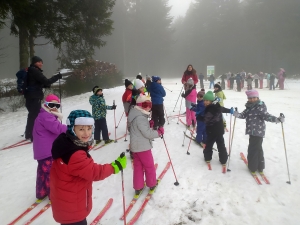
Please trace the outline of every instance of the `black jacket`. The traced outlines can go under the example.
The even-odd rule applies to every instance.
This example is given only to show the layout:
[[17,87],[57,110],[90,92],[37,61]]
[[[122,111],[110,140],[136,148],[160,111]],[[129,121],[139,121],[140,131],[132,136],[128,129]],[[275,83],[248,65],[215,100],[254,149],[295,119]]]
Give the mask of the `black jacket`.
[[42,100],[44,97],[43,88],[50,88],[51,84],[57,81],[58,80],[58,76],[56,75],[48,79],[44,76],[41,69],[33,65],[30,65],[29,69],[28,67],[27,78],[27,88],[25,94],[25,98],[37,98]]
[[220,106],[219,102],[215,104],[212,104],[206,107],[204,113],[204,122],[206,126],[206,131],[207,135],[214,135],[212,136],[223,135],[224,133],[224,127],[222,113],[230,113],[230,109],[225,108]]

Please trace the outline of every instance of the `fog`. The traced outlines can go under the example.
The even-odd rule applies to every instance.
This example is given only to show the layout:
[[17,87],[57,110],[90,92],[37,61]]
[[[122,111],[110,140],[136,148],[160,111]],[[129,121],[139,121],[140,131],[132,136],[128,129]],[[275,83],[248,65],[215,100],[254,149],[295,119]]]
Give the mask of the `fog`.
[[[236,0],[172,0],[168,1],[158,0],[117,0],[111,18],[114,21],[112,35],[105,37],[106,46],[96,50],[94,59],[115,63],[126,77],[132,77],[139,73],[167,77],[180,77],[188,64],[192,64],[198,73],[202,72],[206,74],[206,65],[215,65],[217,75],[230,71],[235,73],[243,70],[254,73],[259,71],[271,73],[277,72],[279,68],[285,68],[287,74],[298,74],[300,70],[300,31],[299,27],[300,17],[300,0],[246,0],[242,1]],[[0,48],[4,48],[0,53],[6,57],[0,58],[0,78],[9,77],[13,78],[19,66],[18,38],[10,35],[9,29],[5,28],[0,31],[1,42]],[[58,51],[50,44],[43,46],[36,46],[35,51],[44,61],[44,71],[45,75],[51,75],[57,71],[59,64],[56,60]]]

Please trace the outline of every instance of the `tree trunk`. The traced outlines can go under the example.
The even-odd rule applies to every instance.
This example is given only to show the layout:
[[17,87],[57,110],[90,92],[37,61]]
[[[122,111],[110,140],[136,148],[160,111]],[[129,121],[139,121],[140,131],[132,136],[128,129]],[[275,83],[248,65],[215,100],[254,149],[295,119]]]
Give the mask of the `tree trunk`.
[[34,48],[34,37],[31,33],[29,36],[29,46],[30,58],[32,58],[33,57],[35,53]]
[[28,50],[29,44],[29,37],[27,29],[25,27],[19,26],[19,53],[20,65],[20,69],[28,67],[29,54]]

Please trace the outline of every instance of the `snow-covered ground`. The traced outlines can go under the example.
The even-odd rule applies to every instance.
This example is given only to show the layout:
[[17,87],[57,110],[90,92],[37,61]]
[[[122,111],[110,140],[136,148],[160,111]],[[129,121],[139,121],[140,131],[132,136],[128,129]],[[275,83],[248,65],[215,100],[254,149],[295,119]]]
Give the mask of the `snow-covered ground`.
[[[245,121],[237,119],[235,128],[230,166],[231,172],[221,174],[221,166],[218,160],[218,154],[214,152],[211,171],[208,170],[203,158],[202,148],[191,142],[190,155],[186,154],[188,143],[187,138],[182,148],[184,125],[177,123],[177,118],[169,119],[170,124],[166,121],[164,136],[175,170],[180,186],[174,186],[175,179],[171,168],[170,168],[136,224],[145,225],[211,224],[215,225],[236,224],[265,224],[276,224],[295,225],[300,224],[300,216],[299,212],[300,200],[298,166],[300,161],[299,146],[300,105],[298,99],[300,88],[300,81],[286,81],[286,90],[282,91],[259,90],[260,97],[266,104],[270,113],[277,116],[282,112],[286,117],[284,127],[291,180],[291,185],[285,183],[288,179],[282,135],[282,129],[280,124],[267,123],[267,130],[263,145],[265,156],[266,166],[265,173],[272,184],[257,185],[249,173],[244,163],[240,158],[240,152],[247,154],[248,138],[245,134]],[[32,145],[26,145],[21,147],[0,151],[0,224],[7,224],[35,201],[35,183],[37,162],[33,160]],[[119,219],[123,212],[122,201],[121,174],[111,176],[105,180],[93,183],[93,210],[87,218],[89,224],[102,208],[109,198],[113,198],[113,205],[99,224],[107,225],[124,224]],[[0,128],[1,132],[0,149],[22,139],[20,136],[24,131],[28,111],[24,108],[14,113],[0,113]],[[116,159],[127,147],[128,143],[122,139],[117,142],[96,151],[90,151],[96,163],[109,163]],[[163,85],[173,92],[168,91],[165,100],[165,105],[168,116],[179,113],[180,99],[174,113],[173,110],[181,88],[179,79],[163,79]],[[91,93],[84,94],[63,99],[63,112],[65,120],[71,110],[84,109],[91,111],[88,99]],[[116,112],[116,119],[118,123],[123,111],[121,97],[124,91],[124,86],[105,90],[104,94],[107,104],[111,104],[115,99],[118,106]],[[158,167],[157,171],[158,175],[169,160],[162,140],[157,138],[154,142],[153,154]],[[225,107],[238,107],[239,111],[243,111],[246,100],[246,94],[225,89],[226,98]],[[132,185],[132,168],[130,162],[124,172],[126,205],[129,204],[134,192]],[[41,225],[47,225],[58,224],[53,220],[51,208],[31,224]],[[114,139],[114,111],[108,111],[107,117],[108,127]],[[44,202],[16,224],[23,224],[47,203]],[[141,204],[146,192],[145,191],[127,218],[128,222]],[[125,133],[125,118],[123,118],[117,130],[117,138]],[[229,127],[230,115],[225,115]],[[228,146],[228,132],[224,136]],[[209,83],[205,83],[206,89]]]

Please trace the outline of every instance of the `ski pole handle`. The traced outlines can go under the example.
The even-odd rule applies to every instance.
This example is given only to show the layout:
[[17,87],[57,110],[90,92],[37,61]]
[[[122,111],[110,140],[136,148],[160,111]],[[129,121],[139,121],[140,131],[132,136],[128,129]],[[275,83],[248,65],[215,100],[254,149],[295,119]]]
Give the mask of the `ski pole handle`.
[[123,158],[125,156],[125,152],[123,152],[120,154],[120,158]]
[[113,105],[115,105],[115,100],[113,100]]
[[280,113],[280,117],[286,118],[285,117],[283,113]]
[[235,111],[238,111],[238,109],[239,108],[235,107]]

